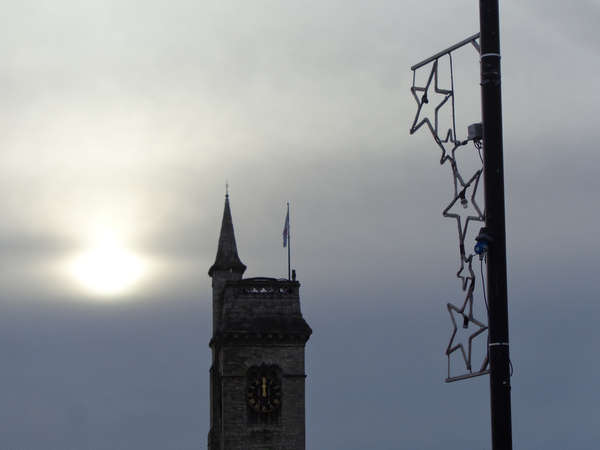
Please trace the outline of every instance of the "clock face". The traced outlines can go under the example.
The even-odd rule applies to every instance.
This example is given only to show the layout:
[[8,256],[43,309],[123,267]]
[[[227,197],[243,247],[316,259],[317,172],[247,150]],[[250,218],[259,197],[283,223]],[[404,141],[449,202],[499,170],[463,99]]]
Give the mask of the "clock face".
[[262,377],[252,380],[249,384],[246,393],[247,402],[252,409],[261,413],[269,413],[274,411],[281,405],[282,397],[282,393],[281,388],[277,381],[269,377]]

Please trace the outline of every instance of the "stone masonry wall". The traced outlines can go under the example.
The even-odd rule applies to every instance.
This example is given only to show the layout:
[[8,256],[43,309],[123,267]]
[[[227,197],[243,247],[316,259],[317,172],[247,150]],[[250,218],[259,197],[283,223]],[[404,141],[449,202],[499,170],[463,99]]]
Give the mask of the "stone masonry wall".
[[[221,417],[220,450],[305,450],[305,344],[312,331],[303,318],[300,310],[299,285],[296,281],[281,281],[270,279],[247,279],[227,282],[220,299],[222,303],[221,317],[217,320],[211,344],[218,367],[219,388]],[[247,405],[248,369],[262,366],[276,366],[281,374],[280,381],[283,398],[276,414],[276,420],[251,420],[251,414],[257,415]]]
[[[305,450],[305,406],[304,344],[297,346],[279,345],[275,347],[251,346],[222,346],[222,403],[228,407],[223,407],[223,450]],[[249,408],[246,401],[247,372],[250,367],[263,365],[278,365],[282,374],[280,381],[283,396],[278,425],[252,424],[249,419]]]

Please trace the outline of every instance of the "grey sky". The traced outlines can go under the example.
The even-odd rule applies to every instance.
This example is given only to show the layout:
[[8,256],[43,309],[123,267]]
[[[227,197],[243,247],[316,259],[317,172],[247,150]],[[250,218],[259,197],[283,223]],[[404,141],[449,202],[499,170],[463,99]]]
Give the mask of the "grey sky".
[[[0,1],[0,294],[0,449],[181,450],[204,448],[208,429],[208,385],[211,291],[207,272],[215,256],[227,179],[239,253],[249,276],[286,277],[286,251],[280,246],[287,201],[291,207],[292,265],[298,272],[304,316],[314,332],[307,345],[307,449],[490,449],[488,378],[446,384],[446,349],[452,328],[445,303],[460,303],[463,295],[456,273],[458,239],[454,222],[441,216],[453,195],[449,167],[439,165],[440,152],[427,130],[408,135],[417,107],[410,93],[412,65],[478,32],[477,2],[307,1],[58,1]],[[501,6],[504,127],[514,443],[516,448],[598,448],[600,350],[597,223],[600,217],[596,76],[600,71],[600,5],[594,1],[506,1]],[[103,300],[79,287],[64,271],[65,261],[90,247],[102,233],[114,234],[131,250],[151,263],[152,270],[132,292]],[[456,55],[457,119],[461,130],[479,119],[476,51],[466,47]]]

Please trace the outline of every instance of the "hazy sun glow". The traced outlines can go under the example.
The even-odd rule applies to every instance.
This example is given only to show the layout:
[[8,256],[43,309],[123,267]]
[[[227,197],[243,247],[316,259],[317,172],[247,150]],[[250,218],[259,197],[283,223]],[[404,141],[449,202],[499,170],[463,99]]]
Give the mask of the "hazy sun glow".
[[139,282],[147,270],[147,265],[142,258],[113,243],[102,243],[74,258],[69,266],[71,275],[88,290],[98,295],[109,296],[125,293]]

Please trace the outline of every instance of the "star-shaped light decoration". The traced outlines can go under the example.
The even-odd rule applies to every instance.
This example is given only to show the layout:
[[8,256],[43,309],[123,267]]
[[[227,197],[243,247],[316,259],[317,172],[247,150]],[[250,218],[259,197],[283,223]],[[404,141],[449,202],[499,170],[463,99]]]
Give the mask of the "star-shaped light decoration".
[[[451,161],[453,163],[454,181],[454,198],[443,212],[443,217],[456,218],[459,235],[459,239],[461,247],[461,256],[464,256],[464,242],[468,227],[470,221],[484,221],[484,215],[476,201],[477,189],[482,172],[481,168],[465,183],[455,168],[455,162]],[[470,203],[476,211],[477,215],[468,215],[463,226],[461,214],[449,212],[459,201],[464,210],[469,207],[469,202],[468,198],[470,198]],[[469,197],[469,189],[471,194]]]
[[[465,252],[465,240],[470,221],[484,221],[485,217],[476,201],[477,189],[483,170],[483,159],[481,168],[472,173],[471,169],[463,171],[471,176],[467,180],[459,170],[459,162],[457,158],[457,149],[467,144],[471,138],[464,141],[457,140],[456,125],[454,114],[454,92],[452,52],[466,44],[471,43],[479,53],[479,33],[411,67],[413,74],[413,84],[410,90],[417,103],[417,112],[409,133],[413,134],[424,125],[427,125],[437,145],[442,151],[440,165],[448,162],[453,174],[454,196],[451,202],[443,212],[443,216],[456,219],[459,237],[459,244],[461,265],[456,275],[462,282],[462,290],[467,291],[465,301],[461,308],[448,303],[448,310],[455,328],[446,352],[448,356],[448,382],[488,373],[486,369],[488,362],[487,355],[480,371],[476,373],[472,373],[471,354],[473,339],[487,330],[487,326],[473,317],[473,295],[476,277],[472,267],[472,262],[475,254]],[[460,349],[469,374],[450,378],[450,355]],[[450,67],[450,89],[439,89],[439,59],[449,57]],[[468,345],[461,342],[454,344],[458,329],[455,316],[460,316],[463,328],[468,328],[470,322],[477,327],[476,331],[468,337]],[[447,102],[451,104],[451,127],[440,131],[440,111]],[[416,86],[416,71],[423,67],[428,67],[431,63],[431,70],[424,86]],[[437,94],[439,101],[432,104],[433,115],[430,108],[428,118],[425,106],[430,103],[429,94]],[[480,149],[481,142],[473,139],[476,148]],[[463,209],[453,210],[458,201]],[[460,169],[464,169],[462,155]],[[470,211],[465,212],[468,207]]]
[[[449,142],[454,142],[455,138],[455,130],[450,127],[442,138],[439,133],[439,111],[453,96],[453,90],[441,89],[438,84],[438,61],[436,58],[433,62],[431,71],[426,84],[424,87],[415,86],[413,81],[413,85],[411,91],[417,103],[417,112],[414,121],[410,130],[410,134],[414,134],[420,127],[426,123],[438,146],[442,149],[443,154],[442,159],[447,152],[443,144]],[[430,102],[428,94],[433,80],[434,82],[434,93],[442,95],[442,97],[439,103],[435,106],[434,113],[434,122],[433,125],[429,117],[421,118],[424,106]]]
[[[450,374],[450,358],[453,353],[460,349],[468,374],[461,377],[472,376],[485,373],[488,363],[488,359],[487,354],[479,372],[474,373],[472,369],[472,340],[484,332],[488,327],[478,320],[473,317],[473,292],[475,284],[473,279],[470,285],[463,306],[460,308],[450,303],[446,304],[453,323],[453,330],[451,338],[446,351],[448,358],[448,377],[447,381],[454,381]],[[475,332],[469,335],[467,346],[467,350],[465,350],[465,345],[461,342],[454,344],[458,329],[457,322],[455,316],[460,317],[463,328],[467,328],[471,323],[476,326]]]
[[465,258],[464,251],[464,244],[461,248],[461,266],[457,274],[457,278],[460,278],[462,281],[462,288],[464,292],[468,285],[475,282],[475,274],[472,268],[473,253],[466,257]]
[[454,142],[454,146],[449,154],[446,150],[442,145],[442,155],[440,159],[440,165],[443,165],[446,161],[450,161],[451,166],[453,171],[457,171],[456,165],[455,152],[457,148],[464,144],[461,142]]

